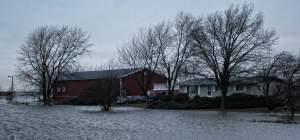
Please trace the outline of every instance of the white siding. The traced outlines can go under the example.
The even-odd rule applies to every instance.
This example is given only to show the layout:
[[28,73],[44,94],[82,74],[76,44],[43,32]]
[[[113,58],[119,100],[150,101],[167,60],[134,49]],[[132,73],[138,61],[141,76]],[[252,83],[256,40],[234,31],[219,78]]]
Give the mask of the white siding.
[[187,87],[185,86],[181,86],[180,89],[180,93],[187,93]]
[[[233,94],[240,93],[255,95],[263,95],[261,91],[258,89],[258,85],[263,85],[261,84],[256,84],[252,85],[241,85],[243,86],[242,90],[236,90],[236,85],[231,85],[228,87],[228,91],[227,96],[229,96]],[[197,95],[198,95],[201,97],[208,97],[208,85],[198,85],[198,91]],[[216,89],[216,86],[214,85],[210,85],[211,87],[211,91],[212,95],[211,97],[221,96],[221,91],[220,89]],[[278,86],[279,82],[272,82],[270,86],[270,93],[268,94],[272,95],[276,90],[276,86]],[[180,88],[180,92],[183,93],[187,93],[187,86],[181,86]]]

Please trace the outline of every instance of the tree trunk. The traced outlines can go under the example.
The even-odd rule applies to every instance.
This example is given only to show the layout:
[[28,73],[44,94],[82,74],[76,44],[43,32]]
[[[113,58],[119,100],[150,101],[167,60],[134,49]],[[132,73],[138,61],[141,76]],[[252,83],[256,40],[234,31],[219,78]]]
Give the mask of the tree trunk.
[[224,111],[226,107],[225,104],[226,97],[228,89],[228,88],[229,87],[225,86],[221,88],[221,95],[222,93],[221,102],[221,106],[220,106],[222,111]]
[[273,105],[271,105],[271,103],[269,101],[269,97],[267,96],[265,96],[265,102],[268,110],[271,111],[273,110]]
[[103,110],[107,112],[110,111],[110,105],[103,105],[102,108],[103,106]]
[[269,93],[268,95],[269,91],[268,85],[265,85],[265,102],[267,107],[269,111],[272,110],[273,110],[273,106],[270,102],[269,97]]
[[226,96],[222,94],[221,101],[221,107],[220,105],[221,109],[221,110],[225,110],[225,98]]
[[295,109],[294,107],[291,107],[290,111],[291,109],[291,113],[290,120],[293,120],[294,119]]
[[44,105],[48,104],[47,101],[47,93],[45,83],[43,83],[42,86],[43,97],[43,101]]
[[168,80],[168,95],[172,95],[172,85],[171,87],[172,81],[170,80]]
[[52,99],[51,98],[51,89],[48,89],[47,92],[47,100],[49,106],[50,104]]
[[268,109],[269,110],[273,110],[274,108],[273,104],[270,102],[269,93],[269,89],[270,85],[269,81],[268,81],[265,86],[265,99],[266,105]]
[[42,87],[43,97],[43,101],[44,105],[48,105],[48,98],[47,87],[46,72],[46,65],[43,61],[42,68]]
[[150,98],[147,93],[148,92],[144,93],[145,96],[146,104],[149,104],[150,102]]

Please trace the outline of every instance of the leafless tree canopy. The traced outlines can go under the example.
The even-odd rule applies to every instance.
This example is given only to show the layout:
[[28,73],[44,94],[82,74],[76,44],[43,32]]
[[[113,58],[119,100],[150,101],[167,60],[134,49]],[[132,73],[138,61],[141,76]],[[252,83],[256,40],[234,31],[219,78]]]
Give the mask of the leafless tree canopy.
[[261,80],[262,84],[263,85],[258,87],[258,90],[265,96],[266,104],[269,110],[273,110],[275,106],[274,105],[274,104],[269,101],[270,95],[274,96],[275,92],[271,93],[270,88],[272,82],[274,82],[275,78],[277,78],[278,71],[279,69],[278,64],[278,59],[279,59],[278,55],[272,56],[271,52],[270,55],[266,55],[263,60],[259,63],[257,65],[257,72],[256,76],[258,76]]
[[162,23],[152,27],[148,28],[140,31],[140,33],[133,37],[132,41],[119,50],[119,57],[120,63],[123,67],[128,68],[139,68],[144,69],[147,74],[142,74],[135,77],[136,81],[140,88],[144,93],[145,96],[147,96],[147,91],[149,90],[151,81],[153,76],[158,69],[159,63],[162,57],[162,53],[166,47],[170,45],[171,40],[170,29],[170,25],[166,23]]
[[255,14],[252,6],[246,4],[242,6],[232,6],[222,13],[218,12],[210,15],[204,20],[204,24],[195,29],[193,35],[194,45],[196,48],[199,62],[208,68],[203,70],[203,72],[207,77],[215,77],[216,81],[222,92],[222,107],[223,109],[225,104],[224,100],[227,93],[229,82],[232,77],[236,77],[252,70],[256,63],[262,59],[265,51],[269,50],[276,39],[274,31],[269,31],[263,28],[263,15],[260,13]]
[[119,81],[117,73],[114,73],[114,70],[116,66],[116,64],[112,58],[109,62],[108,60],[108,64],[104,65],[100,68],[97,70],[102,70],[107,71],[107,74],[105,78],[101,79],[97,79],[95,83],[89,88],[83,96],[87,96],[88,97],[83,97],[93,101],[94,101],[99,105],[100,105],[103,111],[111,111],[111,107],[115,99],[119,94],[118,94],[120,87],[118,87],[119,85]]
[[[197,27],[197,24],[200,24],[200,20],[196,20],[192,15],[180,12],[174,20],[166,23],[164,22],[153,27],[150,27],[145,30],[140,32],[137,36],[134,37],[130,43],[119,51],[121,63],[122,64],[128,67],[135,68],[143,68],[148,70],[153,73],[148,76],[146,84],[141,84],[147,86],[142,91],[146,91],[148,90],[151,78],[154,71],[158,71],[166,76],[168,80],[168,90],[169,94],[173,93],[179,74],[179,72],[183,65],[188,59],[191,55],[192,48],[191,45],[191,34],[194,28]],[[139,83],[144,83],[144,78],[139,78],[142,79]]]
[[169,94],[172,94],[176,85],[180,70],[181,70],[183,66],[186,62],[191,56],[193,50],[191,44],[192,41],[191,34],[194,29],[194,28],[198,27],[201,22],[201,20],[196,20],[192,15],[181,12],[177,16],[172,24],[171,29],[170,27],[171,33],[171,44],[170,42],[168,46],[166,46],[162,52],[162,58],[160,62],[160,71],[166,75],[168,79],[168,90]]
[[279,68],[278,76],[280,76],[284,83],[281,85],[279,94],[285,99],[285,103],[288,109],[291,113],[291,118],[290,116],[291,121],[294,117],[295,109],[300,107],[299,100],[300,102],[300,83],[299,79],[300,69],[300,57],[298,57],[298,58],[290,53],[284,52],[283,52],[277,55],[278,70]]
[[278,66],[280,75],[282,78],[283,79],[289,81],[294,81],[297,75],[299,74],[300,70],[300,60],[299,56],[298,58],[290,53],[286,52],[283,52],[277,55],[276,54]]
[[19,79],[29,86],[39,89],[43,95],[43,99],[45,104],[49,104],[51,97],[51,93],[53,85],[63,73],[65,73],[72,69],[79,57],[83,55],[88,52],[88,49],[91,44],[89,44],[89,36],[79,28],[59,27],[42,26],[38,28],[33,32],[29,35],[25,42],[21,47],[18,58],[19,62],[18,73],[19,71]]

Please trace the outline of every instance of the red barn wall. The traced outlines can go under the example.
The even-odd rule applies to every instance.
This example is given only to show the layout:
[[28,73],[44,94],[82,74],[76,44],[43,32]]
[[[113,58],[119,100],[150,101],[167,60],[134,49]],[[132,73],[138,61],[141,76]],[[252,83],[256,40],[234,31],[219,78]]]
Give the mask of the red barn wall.
[[[68,100],[73,98],[76,97],[83,95],[85,91],[95,84],[96,84],[96,80],[77,80],[73,81],[69,80],[71,81],[61,81],[57,82],[57,83],[54,89],[55,100]],[[57,88],[61,88],[61,91],[64,86],[66,88],[66,92],[65,93],[59,92],[61,93],[57,93]]]
[[[54,95],[54,100],[59,102],[60,101],[66,101],[71,99],[77,97],[84,95],[88,89],[97,84],[97,80],[68,80],[66,81],[58,81],[55,86],[53,91]],[[138,85],[137,81],[136,80],[136,76],[139,76],[145,72],[141,71],[140,71],[122,78],[121,80],[122,82],[121,86],[122,84],[121,90],[125,89],[126,91],[126,96],[144,96],[142,91]],[[153,80],[151,81],[149,90],[153,90],[153,83],[166,83],[166,78],[160,75],[156,74],[154,74],[152,78]],[[57,88],[61,88],[61,91],[63,87],[67,88],[65,93],[59,92],[61,93],[57,93]],[[113,87],[118,88],[119,91],[120,89],[120,82],[116,82],[118,84],[117,85]],[[119,79],[115,79],[117,80],[119,81]]]
[[[127,76],[121,79],[122,81],[122,90],[126,90],[126,95],[129,96],[144,96],[143,92],[137,82],[137,77],[140,77],[143,73],[144,75],[144,71],[140,71],[140,72],[135,73]],[[156,83],[165,83],[167,82],[166,78],[160,75],[156,74],[155,73],[152,77],[152,80],[149,87],[149,90],[152,90],[153,88],[153,84]]]

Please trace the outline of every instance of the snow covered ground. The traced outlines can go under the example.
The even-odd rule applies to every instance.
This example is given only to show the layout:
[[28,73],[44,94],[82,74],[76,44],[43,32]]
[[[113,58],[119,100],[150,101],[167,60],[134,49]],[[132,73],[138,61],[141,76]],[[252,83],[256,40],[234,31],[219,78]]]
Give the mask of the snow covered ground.
[[10,139],[43,140],[65,140],[63,139],[72,140],[127,140],[181,140],[185,139],[190,140],[200,140],[198,139],[208,140],[266,140],[270,139],[275,140],[281,140],[290,139],[295,140],[300,138],[300,125],[294,124],[263,123],[251,121],[255,119],[273,119],[272,117],[257,113],[231,113],[223,114],[213,111],[188,111],[166,110],[153,110],[124,107],[113,108],[114,112],[108,113],[100,112],[99,107],[73,106],[57,106],[47,107],[35,105],[12,105],[4,102],[0,102],[0,140]]

